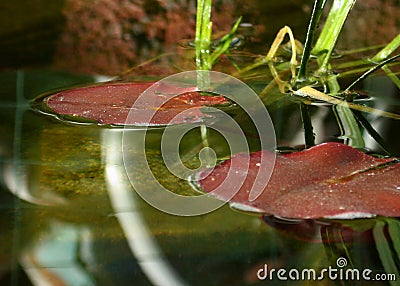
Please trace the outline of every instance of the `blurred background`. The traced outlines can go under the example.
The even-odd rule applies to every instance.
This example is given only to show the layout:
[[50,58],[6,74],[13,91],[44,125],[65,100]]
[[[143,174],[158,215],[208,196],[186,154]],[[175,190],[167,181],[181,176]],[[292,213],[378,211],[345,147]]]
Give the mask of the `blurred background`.
[[[193,69],[193,51],[187,48],[194,37],[196,0],[18,0],[0,2],[0,69],[7,69],[43,67],[93,74],[115,75],[159,57],[149,71],[143,65],[138,69],[139,73],[164,74],[168,70]],[[216,35],[228,32],[238,17],[243,16],[242,26],[238,34],[246,38],[240,49],[254,53],[265,53],[277,32],[282,26],[287,25],[293,29],[296,38],[303,42],[312,7],[312,1],[300,0],[275,1],[253,0],[249,1],[231,0],[215,0],[213,4],[212,19]],[[364,0],[357,3],[341,36],[338,47],[360,47],[386,43],[396,35],[399,27],[400,3],[396,0]]]

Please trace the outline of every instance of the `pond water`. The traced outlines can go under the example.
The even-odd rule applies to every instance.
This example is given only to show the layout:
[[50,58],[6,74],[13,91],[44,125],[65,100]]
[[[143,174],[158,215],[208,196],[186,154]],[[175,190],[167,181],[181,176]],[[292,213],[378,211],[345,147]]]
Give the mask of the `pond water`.
[[[136,76],[163,75],[188,67],[193,70],[192,49],[176,49],[176,43],[193,37],[194,22],[186,22],[194,13],[194,1],[143,1],[144,5],[128,16],[126,7],[111,0],[88,1],[72,0],[25,0],[1,4],[0,51],[2,55],[0,83],[0,285],[289,285],[400,285],[400,219],[384,217],[350,220],[292,220],[237,211],[227,204],[212,212],[199,216],[187,217],[170,215],[153,208],[136,193],[126,175],[121,152],[121,129],[66,123],[31,109],[31,100],[44,93],[109,80],[109,77],[86,75],[99,74],[116,75],[131,67],[165,53],[156,63],[162,66],[140,66],[127,74],[128,78],[137,80]],[[228,31],[240,12],[251,25],[242,27],[241,34],[249,42],[238,61],[253,61],[256,54],[265,53],[277,31],[284,25],[291,26],[299,40],[303,41],[311,8],[310,1],[223,1],[218,1],[214,20],[217,30]],[[398,24],[395,20],[400,8],[397,1],[364,0],[358,2],[340,39],[339,47],[361,47],[386,43],[398,33]],[[304,148],[304,134],[298,100],[273,94],[263,98],[273,119],[279,151],[290,152]],[[375,76],[364,81],[358,88],[367,94],[366,104],[384,110],[400,113],[399,91],[386,76]],[[316,142],[354,140],[337,125],[337,113],[328,104],[314,104],[309,106]],[[171,190],[181,194],[195,194],[190,184],[171,175],[166,168],[160,166],[162,159],[158,149],[150,146],[146,154],[160,181]],[[400,125],[397,120],[369,115],[368,119],[388,145],[392,156],[400,157],[399,131]],[[184,141],[181,153],[188,155],[187,166],[194,166],[198,163],[193,142],[200,142],[199,130],[193,130]],[[373,137],[364,131],[365,151],[381,155],[385,153]],[[210,141],[221,159],[228,155],[223,139],[210,132]],[[244,117],[241,122],[253,151],[259,146],[252,128]],[[262,91],[267,81],[254,82],[251,86],[258,92]],[[159,138],[161,131],[156,130],[149,135]],[[59,72],[54,69],[70,70],[74,72]],[[133,1],[119,1],[128,5]],[[135,166],[140,174],[141,166]]]
[[[395,218],[378,218],[343,221],[335,220],[289,220],[240,212],[225,206],[205,215],[190,217],[173,216],[159,211],[146,203],[138,196],[127,179],[120,152],[121,130],[89,125],[69,124],[33,111],[29,104],[30,100],[42,93],[79,84],[94,83],[102,78],[42,70],[3,73],[1,79],[1,139],[0,144],[1,196],[0,206],[1,224],[0,248],[1,254],[0,285],[288,285],[364,285],[371,282],[375,285],[398,285],[400,260],[400,221]],[[304,144],[297,104],[290,101],[270,110],[277,132],[278,146],[295,146]],[[340,133],[329,105],[315,105],[311,111],[324,125],[314,127],[317,134],[316,143],[336,138]],[[185,180],[178,180],[162,169],[158,169],[158,178],[171,189],[191,191],[190,185]],[[158,166],[161,161],[160,154],[150,148],[148,155],[149,163]],[[392,131],[386,130],[385,134],[390,138]]]

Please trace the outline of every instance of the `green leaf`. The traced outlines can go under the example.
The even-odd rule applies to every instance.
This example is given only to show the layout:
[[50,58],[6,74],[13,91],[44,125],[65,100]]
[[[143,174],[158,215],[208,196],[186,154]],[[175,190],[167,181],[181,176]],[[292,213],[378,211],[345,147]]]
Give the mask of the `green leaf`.
[[209,59],[209,66],[213,66],[221,55],[225,53],[229,50],[230,45],[237,30],[241,22],[242,18],[241,16],[236,22],[233,27],[229,34],[226,34],[220,41],[220,42],[214,51],[211,55]]
[[312,51],[313,54],[317,55],[317,61],[320,66],[319,73],[324,73],[328,68],[330,58],[342,28],[347,17],[356,0],[334,0],[326,22],[322,31]]

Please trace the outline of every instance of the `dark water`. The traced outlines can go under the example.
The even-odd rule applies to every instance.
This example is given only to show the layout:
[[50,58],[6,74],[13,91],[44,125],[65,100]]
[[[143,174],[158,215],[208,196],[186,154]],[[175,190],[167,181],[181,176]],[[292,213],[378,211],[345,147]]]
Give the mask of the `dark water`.
[[[0,68],[12,68],[24,66],[51,66],[75,71],[106,74],[116,74],[165,53],[177,53],[176,46],[182,41],[194,38],[195,1],[156,1],[150,0],[139,3],[128,1],[122,3],[112,0],[102,0],[95,3],[77,0],[55,0],[50,2],[43,0],[20,0],[15,2],[4,1],[1,6],[0,14],[2,23],[0,30],[0,52],[2,56]],[[244,35],[261,38],[265,43],[258,45],[257,51],[264,52],[267,45],[271,44],[271,40],[284,23],[290,23],[300,39],[304,38],[307,22],[302,20],[309,15],[310,4],[300,0],[294,0],[277,3],[269,1],[248,1],[214,1],[214,27],[220,31],[228,31],[239,16],[244,16],[243,21],[251,24],[256,28],[244,29]],[[276,11],[285,11],[284,16],[276,21]],[[175,58],[175,63],[180,60]]]
[[[225,285],[306,285],[365,285],[370,278],[373,285],[396,285],[397,282],[377,281],[399,279],[400,223],[396,218],[379,218],[344,221],[322,220],[287,220],[238,212],[226,206],[207,214],[193,217],[182,217],[165,214],[148,205],[135,193],[125,175],[122,162],[118,161],[120,131],[96,126],[82,126],[66,124],[56,119],[33,111],[29,105],[29,100],[43,92],[71,85],[94,82],[95,78],[65,73],[20,71],[4,73],[2,77],[1,126],[1,176],[2,182],[0,210],[1,214],[1,263],[0,280],[2,285],[110,285]],[[302,129],[297,123],[286,126],[277,125],[278,146],[300,146],[305,138],[292,131]],[[313,113],[326,117],[324,125],[316,130],[324,130],[323,136],[316,141],[322,141],[338,135],[338,129],[332,122],[329,106],[316,106]],[[159,177],[166,186],[176,190],[192,190],[188,184],[157,168]],[[298,115],[296,105],[289,102],[286,107],[270,110],[274,122],[284,122],[289,113],[295,119]],[[129,197],[123,206],[114,203],[115,198],[122,195],[128,189]],[[159,154],[149,152],[149,164],[160,164]],[[117,172],[110,176],[109,168]]]

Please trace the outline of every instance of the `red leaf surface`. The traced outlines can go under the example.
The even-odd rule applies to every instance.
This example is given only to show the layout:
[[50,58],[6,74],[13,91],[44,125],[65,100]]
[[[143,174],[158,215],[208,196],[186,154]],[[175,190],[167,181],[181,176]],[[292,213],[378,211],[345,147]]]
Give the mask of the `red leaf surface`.
[[[229,103],[223,96],[207,96],[201,95],[194,87],[181,88],[166,86],[159,87],[164,93],[146,93],[146,100],[140,102],[140,104],[135,104],[136,101],[143,92],[153,84],[151,83],[114,83],[110,84],[92,86],[68,90],[57,93],[48,97],[46,101],[48,107],[58,114],[63,115],[69,115],[82,117],[94,120],[101,124],[153,126],[184,123],[201,121],[201,118],[206,116],[199,110],[204,106]],[[127,116],[131,111],[135,112],[135,116]],[[149,116],[155,112],[154,116],[149,121]],[[178,115],[183,111],[187,111],[180,116]],[[164,100],[169,100],[163,105]]]
[[[247,172],[246,180],[235,195],[230,201],[241,208],[249,209],[282,217],[307,219],[312,218],[352,218],[378,215],[395,217],[400,216],[400,163],[394,158],[384,159],[374,157],[343,144],[330,142],[322,144],[303,151],[282,155],[277,155],[275,166],[270,181],[260,196],[254,201],[249,202],[248,195],[257,174],[261,155],[268,155],[266,151],[261,151],[250,154],[238,154],[214,168],[211,174],[198,182],[201,189],[207,192],[212,192],[222,183],[233,161],[242,162],[243,171]],[[212,193],[219,199],[227,200],[232,190],[224,189]],[[229,185],[234,186],[240,184],[233,181]],[[245,164],[250,158],[250,165]]]

